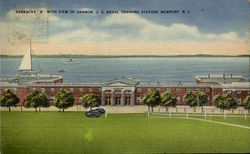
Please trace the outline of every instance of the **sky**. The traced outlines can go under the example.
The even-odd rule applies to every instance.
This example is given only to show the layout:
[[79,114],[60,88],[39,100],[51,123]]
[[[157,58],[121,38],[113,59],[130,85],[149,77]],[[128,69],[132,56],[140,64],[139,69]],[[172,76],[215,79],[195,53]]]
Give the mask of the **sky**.
[[[248,0],[165,0],[90,0],[73,0],[69,1],[65,0],[13,0],[11,1],[0,1],[0,50],[2,55],[23,55],[28,47],[29,42],[32,42],[32,47],[36,55],[76,54],[85,55],[188,55],[201,54],[224,55],[238,55],[249,54],[249,7],[250,6]],[[177,10],[180,13],[161,13],[164,11]],[[120,11],[137,11],[140,13],[123,13]],[[20,11],[34,11],[38,11],[35,13],[20,13]],[[83,13],[77,13],[77,11],[94,12],[89,14]],[[59,13],[60,10],[67,10],[69,13]],[[156,13],[145,13],[145,11],[159,11]],[[107,11],[117,11],[117,13],[107,13]],[[58,11],[55,13],[47,13],[47,11]]]

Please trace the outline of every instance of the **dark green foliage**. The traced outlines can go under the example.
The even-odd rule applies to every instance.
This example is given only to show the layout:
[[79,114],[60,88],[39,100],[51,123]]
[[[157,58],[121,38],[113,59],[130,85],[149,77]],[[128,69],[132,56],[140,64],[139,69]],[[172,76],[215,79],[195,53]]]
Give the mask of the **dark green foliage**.
[[55,98],[54,104],[58,109],[59,107],[59,112],[61,108],[62,109],[64,113],[64,109],[68,109],[66,108],[71,107],[74,105],[75,99],[74,95],[70,92],[64,89],[62,90],[60,90],[58,94],[57,94]]
[[197,105],[202,107],[202,113],[203,111],[203,106],[207,104],[208,102],[208,97],[206,93],[204,92],[200,92],[196,94],[196,97]]
[[31,107],[35,108],[36,113],[37,112],[37,108],[40,107],[49,107],[50,105],[50,103],[48,99],[45,94],[39,91],[35,90],[31,92],[27,95],[27,96],[24,103],[24,107],[28,107],[27,108]]
[[243,104],[243,105],[245,109],[250,109],[250,96],[248,96],[244,99]]
[[231,96],[223,94],[218,94],[214,96],[213,101],[215,106],[219,108],[223,109],[223,113],[225,108],[226,109],[237,108],[237,101]]
[[177,105],[177,98],[173,93],[169,92],[168,92],[164,94],[163,94],[161,98],[161,104],[166,107],[166,111],[168,111],[168,107],[171,107],[169,106],[174,107]]
[[161,100],[161,96],[159,91],[156,91],[152,92],[146,95],[143,99],[143,103],[147,105],[149,109],[151,106],[152,113],[153,111],[153,107],[154,107],[160,104]]
[[197,106],[198,105],[196,97],[196,94],[192,92],[188,93],[184,96],[184,103],[187,105],[192,106],[190,107]]
[[101,99],[99,95],[95,94],[87,94],[83,96],[82,102],[82,106],[86,108],[86,109],[89,108],[90,108],[90,111],[93,107],[97,107],[101,105]]
[[195,112],[196,110],[195,106],[196,107],[198,105],[197,98],[196,94],[192,92],[188,93],[184,96],[184,102],[185,104],[191,106],[189,107],[194,107],[194,110]]
[[152,94],[150,93],[143,97],[143,101],[142,99],[143,104],[146,104],[148,107],[148,113],[150,111],[150,107],[152,100],[150,95]]
[[189,107],[194,107],[194,111],[196,111],[196,107],[195,109],[196,106],[201,106],[202,108],[202,113],[203,111],[203,106],[208,103],[208,97],[206,93],[202,92],[197,93],[191,92],[189,93],[187,93],[184,97],[184,102],[185,104],[191,106]]
[[196,94],[197,104],[199,106],[203,106],[208,103],[208,97],[206,93],[204,92],[200,92]]
[[233,109],[237,108],[237,102],[235,98],[231,96],[227,96],[225,100],[225,103],[226,109]]
[[224,94],[220,95],[222,94],[218,94],[214,96],[213,101],[215,106],[219,108],[225,108],[225,106],[224,102],[226,98],[226,95]]
[[0,98],[1,106],[6,107],[10,108],[9,109],[9,111],[11,111],[10,107],[12,106],[16,106],[17,103],[18,105],[19,99],[13,92],[12,94],[12,91],[8,89],[9,90],[6,90],[4,91],[2,96]]

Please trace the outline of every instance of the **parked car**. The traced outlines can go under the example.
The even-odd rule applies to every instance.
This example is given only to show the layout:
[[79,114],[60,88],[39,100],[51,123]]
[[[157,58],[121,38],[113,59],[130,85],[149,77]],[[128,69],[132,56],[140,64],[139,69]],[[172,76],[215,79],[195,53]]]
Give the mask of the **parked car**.
[[101,113],[97,111],[92,110],[90,111],[85,112],[85,115],[88,117],[100,117],[101,115]]
[[92,111],[97,111],[101,113],[102,114],[106,113],[104,112],[106,111],[102,108],[96,108]]

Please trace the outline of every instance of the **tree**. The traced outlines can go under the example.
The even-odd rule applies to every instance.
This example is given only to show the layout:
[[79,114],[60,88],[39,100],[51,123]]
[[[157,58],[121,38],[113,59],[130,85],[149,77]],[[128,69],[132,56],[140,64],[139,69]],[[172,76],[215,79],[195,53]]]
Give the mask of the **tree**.
[[195,111],[196,113],[196,108],[195,108],[198,104],[197,101],[196,97],[197,98],[195,93],[191,92],[189,93],[187,93],[184,97],[184,102],[185,104],[191,106],[189,107],[194,107],[194,113]]
[[28,107],[27,108],[31,107],[35,108],[36,113],[37,112],[37,108],[39,107],[39,111],[41,110],[40,108],[43,107],[49,107],[50,105],[49,101],[45,94],[39,91],[35,90],[31,92],[27,95],[24,103],[24,107]]
[[226,96],[225,94],[218,94],[214,96],[213,101],[215,106],[222,109],[223,111],[224,114],[225,105],[224,100],[225,102]]
[[11,106],[17,106],[15,105],[19,103],[19,99],[12,91],[8,89],[9,90],[6,90],[4,91],[2,96],[0,98],[1,106],[6,107],[10,108],[9,109],[9,113],[11,110]]
[[203,106],[208,103],[208,97],[206,93],[204,92],[200,92],[196,94],[196,97],[197,105],[202,107],[202,113],[203,111]]
[[243,105],[245,109],[248,109],[248,113],[249,113],[250,107],[250,96],[248,95],[243,101]]
[[142,99],[143,104],[146,104],[148,107],[148,112],[150,112],[150,108],[152,100],[151,97],[151,93],[148,93],[147,95],[143,97],[143,101]]
[[153,113],[153,108],[158,105],[160,104],[161,100],[161,96],[159,91],[154,91],[154,92],[147,94],[143,99],[143,103],[147,105],[148,106],[148,110],[150,110],[150,106]]
[[62,90],[60,90],[56,96],[55,99],[54,105],[58,108],[59,108],[59,112],[62,110],[60,110],[61,108],[64,113],[64,109],[67,109],[69,107],[73,106],[75,101],[75,99],[74,95],[70,92],[64,89]]
[[81,98],[83,98],[82,101],[82,106],[86,108],[86,109],[89,108],[90,108],[90,110],[94,107],[99,107],[101,104],[101,99],[99,95],[95,94],[86,94]]
[[163,94],[161,98],[161,104],[166,107],[166,112],[168,112],[168,107],[173,106],[171,107],[175,107],[177,104],[177,97],[172,93],[170,92],[166,92],[168,93]]
[[235,98],[231,96],[228,95],[225,100],[225,103],[226,109],[233,109],[237,108],[237,102]]
[[231,96],[223,94],[218,94],[214,96],[213,101],[216,107],[220,108],[223,110],[223,114],[225,109],[237,108],[237,101]]
[[50,107],[50,102],[47,96],[43,93],[40,94],[43,94],[42,99],[41,106],[39,108],[39,112],[41,109],[41,107]]

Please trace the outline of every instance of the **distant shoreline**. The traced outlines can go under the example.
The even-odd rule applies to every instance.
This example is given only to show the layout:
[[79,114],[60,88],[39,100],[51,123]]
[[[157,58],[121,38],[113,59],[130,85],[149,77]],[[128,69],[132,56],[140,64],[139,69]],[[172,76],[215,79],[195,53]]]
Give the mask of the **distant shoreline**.
[[[64,55],[33,55],[34,58],[69,58],[71,56],[74,58],[131,58],[135,57],[148,58],[152,58],[169,57],[179,57],[177,58],[184,57],[250,57],[250,55],[216,55],[208,55],[202,54],[192,55],[66,55],[62,54]],[[0,58],[14,58],[23,57],[23,55],[0,55]]]

